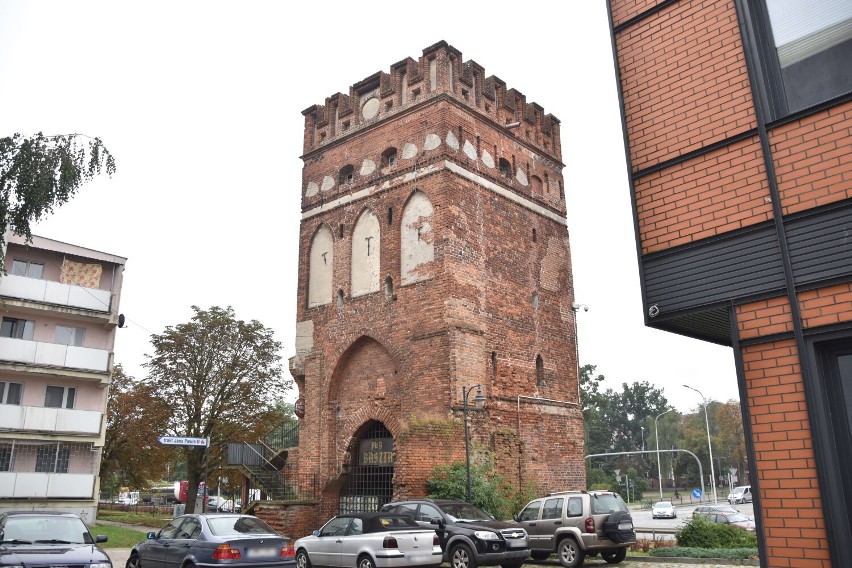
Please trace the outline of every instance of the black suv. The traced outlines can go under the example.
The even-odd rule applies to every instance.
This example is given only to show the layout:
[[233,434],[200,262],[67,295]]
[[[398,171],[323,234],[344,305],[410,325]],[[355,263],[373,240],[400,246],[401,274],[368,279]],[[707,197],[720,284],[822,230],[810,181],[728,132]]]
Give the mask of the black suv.
[[435,528],[439,536],[444,554],[444,561],[450,562],[452,568],[475,568],[479,565],[499,565],[503,568],[519,568],[528,557],[530,550],[526,532],[520,525],[510,522],[497,521],[474,505],[462,501],[438,499],[416,499],[389,503],[383,507],[382,511],[410,515],[422,526]]

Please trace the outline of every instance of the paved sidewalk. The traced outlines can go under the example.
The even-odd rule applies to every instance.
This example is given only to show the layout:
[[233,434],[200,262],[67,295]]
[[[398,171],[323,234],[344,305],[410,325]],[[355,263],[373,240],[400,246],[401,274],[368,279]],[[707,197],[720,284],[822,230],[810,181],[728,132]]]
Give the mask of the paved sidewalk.
[[[600,558],[587,558],[583,565],[584,567],[621,566],[628,568],[726,568],[739,565],[752,566],[760,566],[756,561],[726,561],[703,559],[675,559],[639,557],[633,558],[629,557],[619,565],[610,565]],[[130,553],[130,549],[105,549],[110,557],[114,568],[124,568]],[[539,563],[535,562],[527,562],[524,566],[536,566],[559,567],[558,562]]]

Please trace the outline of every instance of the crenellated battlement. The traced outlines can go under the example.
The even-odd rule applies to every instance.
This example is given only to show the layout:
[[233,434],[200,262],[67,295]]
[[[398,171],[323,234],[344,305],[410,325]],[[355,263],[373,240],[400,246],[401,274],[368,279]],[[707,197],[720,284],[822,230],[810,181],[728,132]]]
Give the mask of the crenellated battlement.
[[560,121],[553,115],[545,113],[543,107],[535,102],[527,103],[525,95],[513,88],[507,88],[506,83],[493,75],[487,76],[484,67],[472,60],[464,61],[461,52],[443,40],[424,49],[419,60],[408,57],[391,65],[389,72],[378,72],[350,86],[348,94],[337,93],[326,99],[324,104],[312,106],[302,112],[305,117],[304,150],[305,155],[341,137],[390,117],[434,97],[445,95],[485,116],[504,129],[506,133],[561,162]]

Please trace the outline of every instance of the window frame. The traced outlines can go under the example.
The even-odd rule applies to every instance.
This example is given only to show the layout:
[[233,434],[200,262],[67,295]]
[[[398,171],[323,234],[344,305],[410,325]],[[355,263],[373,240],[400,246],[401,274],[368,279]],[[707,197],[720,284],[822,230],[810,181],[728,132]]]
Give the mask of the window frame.
[[[78,327],[67,325],[58,324],[55,326],[54,337],[54,343],[56,344],[79,347],[84,347],[86,332],[86,327]],[[70,336],[71,342],[69,343],[61,340],[58,336],[61,329],[70,331]]]
[[836,99],[852,95],[852,91],[830,94],[817,100],[808,101],[803,107],[791,109],[788,100],[788,92],[785,88],[782,70],[773,34],[766,0],[734,0],[743,39],[743,49],[750,68],[750,76],[754,94],[766,112],[765,121],[770,122],[816,107]]
[[[76,403],[77,387],[71,386],[56,385],[48,384],[45,388],[45,394],[44,407],[47,408],[74,409]],[[48,405],[48,396],[50,392],[50,389],[62,389],[61,401],[60,406]],[[73,392],[70,397],[68,395]]]
[[[35,321],[19,318],[4,316],[0,322],[0,337],[4,337],[32,341],[34,336]],[[10,330],[10,334],[6,336],[5,329],[9,323]]]
[[[4,404],[20,406],[22,404],[23,396],[24,383],[4,380],[0,382],[0,404]],[[9,396],[11,390],[10,385],[18,385],[17,393],[18,395],[17,402],[8,402]]]
[[[37,279],[44,279],[44,269],[45,265],[43,262],[39,262],[22,259],[13,259],[10,274],[23,277]],[[29,273],[32,266],[40,266],[40,273],[38,276],[34,276]],[[16,264],[25,264],[24,274],[18,274],[15,268]]]

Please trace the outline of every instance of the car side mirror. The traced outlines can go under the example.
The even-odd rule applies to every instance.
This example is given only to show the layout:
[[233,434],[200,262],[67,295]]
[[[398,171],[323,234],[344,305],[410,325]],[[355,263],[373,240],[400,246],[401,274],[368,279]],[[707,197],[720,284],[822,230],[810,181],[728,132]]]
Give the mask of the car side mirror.
[[321,532],[318,530],[314,530],[312,533],[313,536],[317,537],[321,536]]
[[519,514],[514,514],[512,517],[512,518],[515,522],[519,522],[521,521],[520,516]]
[[437,525],[440,529],[444,529],[445,525],[443,519],[439,518],[431,518],[430,521],[431,524]]
[[147,538],[150,539],[156,539],[157,535],[155,532],[152,531],[147,533]]
[[100,543],[107,542],[108,540],[108,536],[104,535],[96,535],[95,541],[96,543]]

